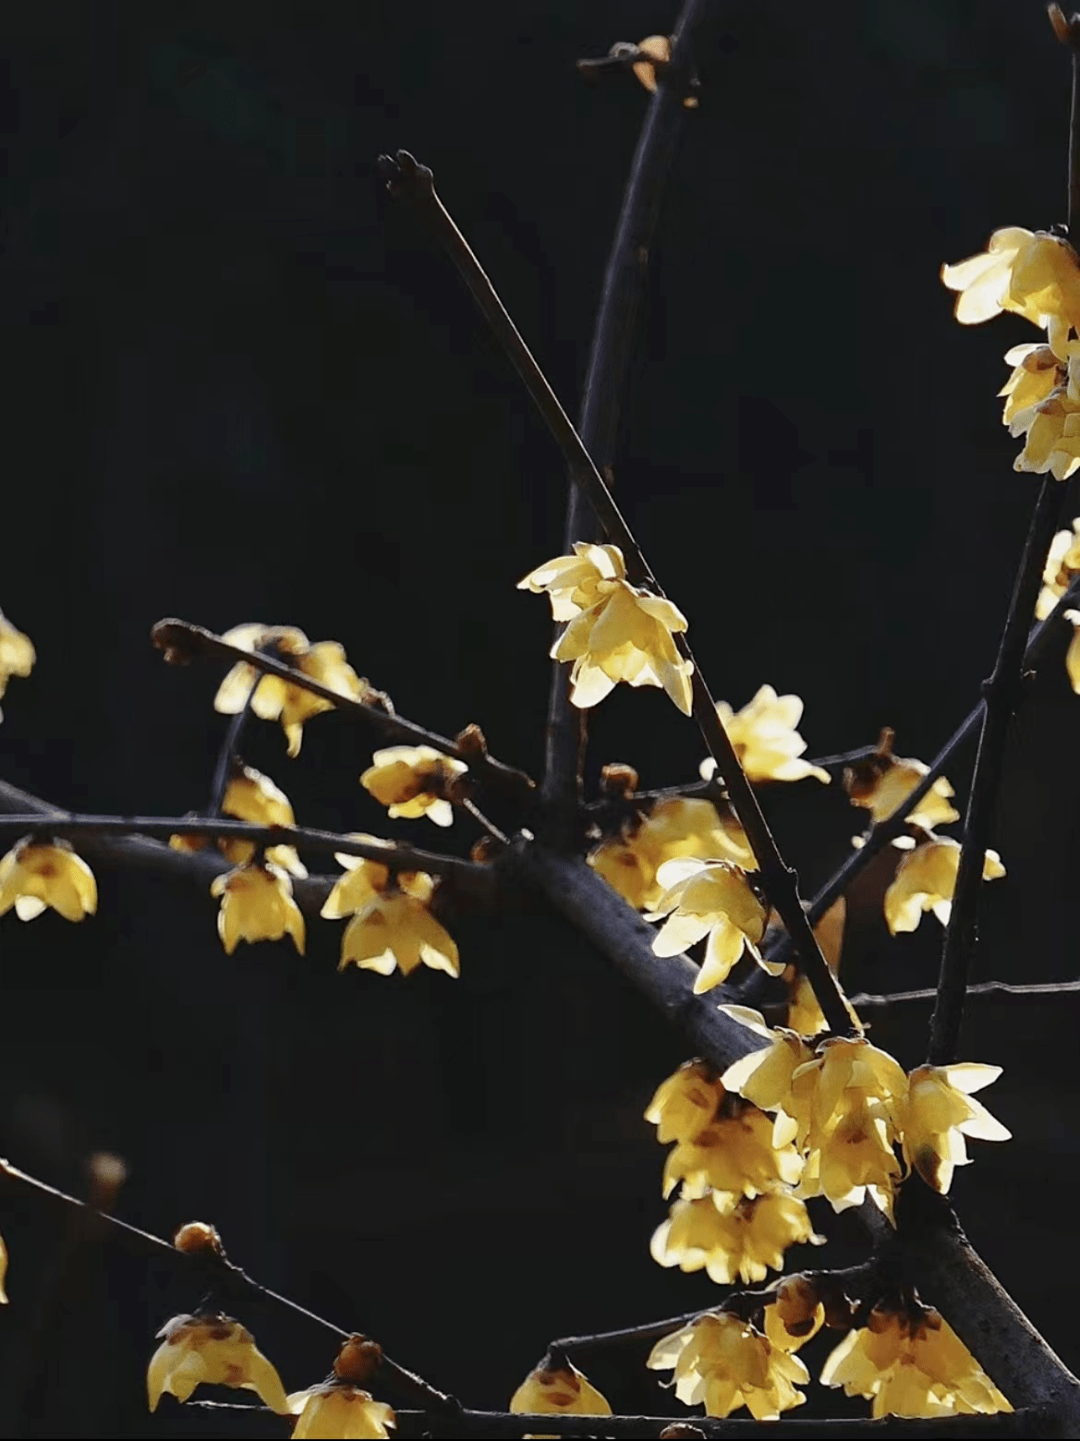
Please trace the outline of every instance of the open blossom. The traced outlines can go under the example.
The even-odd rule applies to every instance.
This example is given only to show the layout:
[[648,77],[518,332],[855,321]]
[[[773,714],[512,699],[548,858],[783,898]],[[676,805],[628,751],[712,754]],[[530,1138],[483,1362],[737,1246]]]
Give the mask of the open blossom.
[[1044,474],[1049,472],[1058,480],[1065,480],[1080,467],[1080,358],[1074,357],[1069,361],[1063,380],[1043,399],[1016,410],[1009,423],[1010,434],[1014,436],[1025,435],[1025,445],[1013,464],[1017,471]]
[[[726,701],[717,702],[716,710],[748,779],[753,782],[774,781],[796,781],[811,775],[826,784],[830,781],[829,773],[801,758],[807,746],[796,729],[803,713],[803,702],[799,696],[792,694],[780,696],[771,685],[763,685],[749,702],[737,713]],[[710,756],[701,763],[700,773],[704,779],[711,779],[716,770],[716,761]]]
[[150,1412],[155,1410],[163,1393],[168,1392],[183,1403],[201,1383],[253,1390],[272,1411],[288,1415],[289,1403],[276,1369],[256,1347],[252,1335],[238,1322],[219,1313],[175,1316],[157,1334],[164,1339],[149,1363],[147,1379]]
[[612,1415],[611,1406],[601,1392],[590,1383],[582,1372],[569,1363],[551,1368],[541,1366],[535,1367],[513,1394],[509,1407],[510,1412],[516,1414],[568,1414],[589,1416]]
[[622,551],[614,545],[592,545],[576,542],[573,556],[559,556],[525,576],[517,588],[549,592],[554,620],[570,622],[549,652],[554,659],[573,662],[571,700],[579,708],[589,708],[604,699],[618,682],[662,687],[685,715],[691,711],[691,664],[678,653],[673,634],[687,630],[687,620],[671,601],[628,583]]
[[964,1136],[993,1141],[1009,1140],[1012,1134],[970,1094],[996,1081],[1001,1072],[1000,1067],[975,1063],[958,1063],[941,1067],[922,1065],[911,1072],[903,1122],[903,1155],[909,1167],[917,1170],[927,1184],[942,1193],[948,1193],[955,1166],[969,1163]]
[[685,1063],[660,1084],[644,1114],[645,1120],[657,1126],[657,1140],[662,1143],[691,1140],[714,1119],[725,1092],[714,1069],[705,1062],[696,1060]]
[[[868,760],[845,769],[842,783],[852,803],[870,810],[872,820],[875,824],[887,819],[900,809],[906,797],[919,786],[930,767],[917,759],[894,757],[888,747],[892,741],[887,741],[886,746]],[[911,824],[929,828],[937,825],[947,825],[959,819],[959,812],[948,802],[954,791],[947,779],[942,776],[936,778],[929,792],[905,818]]]
[[658,802],[648,816],[621,837],[604,840],[588,855],[588,863],[630,904],[640,910],[653,908],[663,891],[656,874],[665,861],[684,856],[733,862],[748,871],[758,867],[742,828],[732,813],[721,814],[711,801],[675,796]]
[[805,1403],[806,1396],[796,1387],[807,1383],[810,1376],[800,1359],[775,1346],[753,1326],[728,1312],[706,1313],[656,1344],[647,1361],[649,1369],[666,1370],[673,1368],[677,1399],[688,1405],[703,1403],[708,1416],[725,1417],[745,1405],[756,1420],[776,1420],[782,1413]]
[[95,913],[97,905],[96,881],[90,867],[74,852],[66,841],[58,838],[50,843],[40,843],[27,836],[20,839],[11,850],[0,859],[0,916],[13,907],[21,920],[27,921],[40,915],[48,906],[70,921],[81,921],[85,915]]
[[457,945],[428,909],[435,889],[435,878],[423,872],[399,873],[395,879],[383,864],[337,853],[335,857],[347,870],[337,883],[320,913],[329,919],[352,915],[343,937],[339,969],[344,969],[350,962],[387,976],[398,968],[407,976],[422,963],[456,977],[461,973]]
[[211,894],[221,900],[218,918],[218,931],[226,953],[231,955],[240,941],[279,940],[287,933],[292,937],[298,953],[303,954],[305,945],[305,926],[303,916],[292,897],[292,883],[287,873],[271,862],[260,864],[249,863],[216,877],[211,884]]
[[1032,232],[1018,226],[997,230],[990,238],[987,251],[952,265],[943,265],[940,276],[947,288],[960,292],[956,305],[956,319],[963,324],[978,324],[1006,311],[1018,314],[1048,331],[1049,346],[1062,361],[1067,360],[1070,329],[1080,330],[1080,265],[1075,251],[1065,240],[1044,232]]
[[[29,677],[36,659],[35,649],[29,638],[8,621],[0,610],[0,698],[4,693],[10,676]],[[0,710],[0,721],[4,717]]]
[[694,1136],[678,1143],[668,1154],[663,1171],[662,1194],[666,1200],[681,1181],[684,1197],[703,1196],[711,1189],[750,1197],[784,1190],[799,1181],[803,1164],[789,1140],[776,1143],[772,1119],[756,1108],[730,1099],[723,1114]]
[[824,1386],[842,1386],[846,1395],[872,1398],[874,1420],[890,1415],[906,1417],[942,1417],[959,1414],[1010,1412],[1013,1408],[945,1320],[933,1309],[879,1305],[871,1311],[866,1327],[850,1332],[826,1360],[819,1378]]
[[1063,612],[1063,618],[1074,626],[1074,633],[1066,653],[1065,663],[1071,686],[1074,693],[1080,694],[1080,610],[1072,609]]
[[[245,765],[230,779],[222,801],[222,814],[260,826],[295,826],[295,815],[288,797],[274,782],[254,768]],[[265,858],[295,876],[303,879],[308,873],[293,846],[281,845],[267,848]],[[236,839],[226,839],[221,842],[221,850],[233,864],[243,864],[251,860],[255,853],[254,843]]]
[[694,985],[695,993],[703,993],[723,982],[746,948],[765,969],[780,970],[765,963],[757,947],[764,934],[768,912],[751,887],[742,869],[726,861],[708,862],[685,856],[662,864],[657,879],[665,888],[647,919],[655,921],[667,917],[652,945],[656,956],[674,956],[707,936],[705,956]]
[[653,1234],[649,1253],[663,1267],[679,1266],[684,1273],[705,1269],[712,1280],[719,1284],[731,1284],[737,1279],[747,1283],[764,1281],[769,1268],[782,1270],[785,1250],[796,1244],[821,1242],[824,1238],[815,1235],[805,1204],[794,1196],[780,1192],[748,1198],[729,1192],[710,1191],[706,1196],[675,1200],[668,1217]]
[[1036,617],[1041,620],[1048,616],[1065,593],[1080,570],[1080,517],[1072,521],[1072,528],[1057,532],[1052,540],[1043,572],[1043,586],[1036,604]]
[[[924,913],[931,910],[943,925],[948,924],[958,871],[961,849],[960,843],[949,837],[935,837],[909,851],[900,861],[893,881],[886,891],[884,899],[885,918],[892,934],[915,931]],[[1005,870],[996,851],[989,849],[984,854],[983,880],[991,880],[1005,876]]]
[[825,1309],[817,1285],[811,1276],[797,1274],[781,1278],[775,1287],[775,1301],[764,1309],[764,1331],[774,1345],[785,1351],[797,1351],[818,1332],[824,1323]]
[[446,785],[468,769],[463,762],[443,755],[429,746],[416,747],[398,746],[378,750],[373,755],[373,765],[360,776],[361,784],[383,805],[388,807],[389,818],[417,818],[424,815],[438,826],[449,826],[453,820],[453,808],[443,793]]
[[365,1441],[370,1438],[380,1441],[390,1437],[396,1424],[395,1414],[390,1405],[374,1400],[370,1393],[356,1386],[336,1379],[287,1395],[288,1410],[298,1417],[291,1441]]
[[[361,700],[372,692],[368,682],[358,676],[347,662],[343,647],[336,641],[310,643],[304,632],[294,627],[281,627],[250,623],[232,628],[221,637],[230,644],[251,652],[267,649],[277,658],[326,687],[346,697]],[[251,710],[262,719],[281,721],[288,743],[288,754],[293,757],[299,754],[304,723],[315,715],[333,708],[332,703],[281,677],[267,674],[259,681],[251,700]],[[219,713],[236,714],[244,709],[258,674],[256,668],[245,662],[239,662],[228,673],[215,696],[214,707]]]
[[1003,424],[1011,426],[1018,415],[1045,400],[1058,388],[1065,383],[1065,367],[1048,345],[1038,343],[1013,346],[1005,355],[1005,362],[1014,367],[1008,379],[998,394],[1005,399],[1002,418]]

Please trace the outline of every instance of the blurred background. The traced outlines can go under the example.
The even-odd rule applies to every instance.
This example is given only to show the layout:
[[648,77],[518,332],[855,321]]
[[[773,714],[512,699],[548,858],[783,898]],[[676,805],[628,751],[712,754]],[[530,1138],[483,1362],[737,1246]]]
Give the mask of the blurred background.
[[[225,721],[211,709],[222,666],[166,667],[147,639],[156,619],[175,614],[218,630],[253,619],[343,641],[353,664],[412,718],[450,735],[475,720],[499,757],[539,773],[551,634],[546,602],[513,589],[520,576],[561,549],[565,480],[561,459],[445,258],[376,182],[375,155],[404,145],[423,160],[567,407],[575,412],[604,263],[647,96],[627,74],[587,84],[574,62],[673,25],[668,0],[385,6],[38,1],[0,15],[4,165],[0,276],[5,322],[2,608],[36,643],[39,664],[5,696],[0,776],[72,810],[173,815],[204,805]],[[999,225],[1046,228],[1065,219],[1068,64],[1036,0],[912,0],[900,10],[846,0],[808,12],[715,0],[698,111],[688,114],[658,234],[616,471],[619,498],[661,581],[690,618],[692,643],[716,694],[741,707],[764,681],[802,696],[811,757],[866,744],[894,725],[899,755],[929,758],[972,705],[993,657],[1037,482],[1015,474],[997,399],[1005,349],[1036,334],[1016,317],[961,330],[937,268],[977,251]],[[116,1212],[159,1234],[195,1217],[217,1223],[233,1258],[263,1282],[383,1346],[469,1405],[501,1408],[552,1336],[629,1324],[709,1304],[719,1288],[650,1261],[663,1153],[640,1113],[686,1048],[574,933],[546,913],[460,919],[461,978],[336,973],[340,927],[311,921],[306,958],[285,942],[220,950],[213,903],[199,885],[99,867],[100,914],[86,922],[1,920],[0,1148],[16,1164],[83,1195],[92,1154],[115,1152],[128,1167]],[[0,1431],[14,1437],[257,1434],[251,1423],[164,1404],[148,1423],[143,1374],[158,1326],[200,1299],[192,1283],[8,1187],[0,1199],[12,1304],[0,1314]],[[1007,1068],[986,1101],[1017,1134],[1010,1146],[982,1146],[953,1191],[974,1243],[1067,1362],[1080,1366],[1072,1309],[1072,1216],[1060,1200],[1076,1177],[1075,1018],[1071,1001],[971,1010],[964,1055]],[[986,893],[979,976],[1048,981],[1077,974],[1080,706],[1063,675],[1063,636],[1015,720],[995,839],[1010,873]],[[278,727],[256,723],[243,750],[291,796],[301,823],[469,848],[470,827],[391,822],[356,782],[378,740],[344,717],[315,718],[293,762]],[[695,778],[702,747],[664,695],[616,693],[595,716],[590,764],[632,762],[648,787]],[[779,839],[812,891],[863,825],[838,788],[807,781],[765,795]],[[890,942],[874,899],[854,906],[843,971],[852,989],[907,989],[933,980],[941,927]],[[243,1314],[293,1390],[324,1375],[335,1350],[322,1333],[278,1311]],[[910,1066],[921,1061],[929,1007],[875,1018],[872,1038]],[[652,1381],[598,1364],[589,1374],[621,1410],[676,1408]],[[865,1408],[814,1388],[804,1413]],[[844,1260],[854,1234],[821,1215]],[[963,790],[968,754],[949,773]]]

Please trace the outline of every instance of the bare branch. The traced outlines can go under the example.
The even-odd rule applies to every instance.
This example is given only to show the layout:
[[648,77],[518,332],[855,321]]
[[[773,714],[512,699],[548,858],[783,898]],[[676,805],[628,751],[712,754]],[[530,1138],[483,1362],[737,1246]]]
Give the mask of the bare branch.
[[[1080,980],[1073,981],[1027,984],[1013,984],[1000,981],[992,981],[968,986],[967,1000],[1006,997],[1035,1000],[1045,1000],[1060,995],[1080,993]],[[860,993],[850,997],[851,1004],[861,1011],[887,1009],[895,1005],[936,1001],[937,988],[926,988],[903,992],[883,994]]]

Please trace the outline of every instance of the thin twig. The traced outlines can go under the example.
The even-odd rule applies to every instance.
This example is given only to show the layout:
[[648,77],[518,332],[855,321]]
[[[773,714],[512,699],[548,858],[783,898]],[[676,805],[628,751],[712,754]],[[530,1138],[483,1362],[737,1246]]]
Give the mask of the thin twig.
[[167,659],[182,663],[194,655],[207,655],[247,664],[264,673],[277,676],[304,690],[321,697],[341,712],[363,719],[389,739],[427,746],[465,762],[476,777],[519,807],[530,808],[535,798],[534,783],[525,773],[504,764],[482,751],[431,731],[397,714],[335,691],[268,655],[245,650],[204,628],[173,617],[156,622],[150,634],[154,643],[165,651]]
[[[650,99],[632,163],[605,272],[585,378],[579,429],[582,443],[611,485],[616,445],[631,356],[637,338],[639,314],[647,276],[650,249],[685,110],[683,103],[692,71],[695,43],[709,8],[709,0],[687,0],[676,23],[670,62],[657,70],[657,87]],[[558,661],[553,664],[549,695],[542,797],[565,819],[563,842],[571,840],[573,807],[580,799],[588,713],[571,705],[567,667]],[[579,541],[592,542],[600,539],[594,510],[582,490],[571,482],[567,502],[564,545],[567,552]]]
[[992,675],[984,685],[983,722],[966,811],[963,840],[950,918],[946,929],[938,985],[938,997],[930,1025],[928,1061],[935,1066],[956,1061],[965,997],[978,939],[977,917],[986,848],[989,841],[1010,720],[1021,694],[1027,635],[1041,582],[1043,568],[1062,503],[1064,489],[1058,480],[1047,474],[1042,483],[1031,520]]
[[[391,193],[409,203],[434,234],[460,272],[497,340],[519,373],[533,401],[563,451],[574,484],[584,491],[610,541],[622,550],[629,580],[660,596],[664,594],[600,472],[472,250],[435,192],[432,172],[403,150],[394,157],[380,156],[379,170]],[[692,713],[755,855],[766,894],[787,928],[796,954],[834,1035],[851,1035],[859,1030],[857,1020],[847,1007],[838,983],[825,961],[799,897],[796,873],[786,865],[718,714],[713,697],[683,633],[674,637],[678,650],[692,668]]]
[[[93,1214],[106,1224],[106,1230],[125,1240],[136,1249],[153,1254],[177,1266],[198,1269],[204,1281],[211,1280],[214,1289],[231,1298],[270,1301],[344,1340],[354,1333],[341,1327],[285,1296],[257,1282],[240,1268],[211,1252],[188,1252],[179,1250],[163,1238],[120,1219],[109,1212],[99,1210],[1,1159],[0,1178],[33,1190],[66,1207]],[[397,1385],[412,1398],[437,1411],[458,1408],[455,1401],[388,1357],[383,1353],[379,1366],[380,1374]]]
[[237,754],[240,741],[250,715],[255,692],[262,680],[261,674],[255,672],[246,699],[241,709],[230,719],[217,756],[211,789],[210,801],[207,813],[208,817],[217,817],[221,815],[224,799],[234,766],[239,759]]
[[[991,998],[1000,996],[1038,1001],[1069,994],[1080,994],[1080,979],[1071,981],[1025,984],[1016,984],[999,981],[992,981],[970,985],[967,989],[967,1000]],[[884,1010],[896,1005],[936,1001],[938,990],[934,987],[886,994],[860,993],[850,997],[851,1004],[859,1010]]]

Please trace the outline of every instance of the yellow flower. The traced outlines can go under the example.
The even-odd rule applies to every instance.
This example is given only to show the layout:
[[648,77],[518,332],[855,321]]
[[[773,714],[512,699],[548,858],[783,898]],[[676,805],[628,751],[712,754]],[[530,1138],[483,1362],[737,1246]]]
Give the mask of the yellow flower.
[[663,889],[656,878],[659,867],[669,860],[684,856],[731,861],[748,871],[758,867],[743,830],[733,813],[720,813],[711,801],[677,797],[658,801],[649,816],[620,839],[606,839],[588,855],[589,864],[630,904],[640,910],[652,908],[660,898]]
[[[801,758],[807,746],[796,730],[803,712],[803,701],[795,694],[779,696],[771,685],[762,685],[751,700],[737,714],[727,701],[716,702],[716,710],[748,779],[753,782],[774,781],[795,781],[811,776],[827,784],[830,780],[829,773]],[[700,773],[704,779],[711,779],[716,770],[716,761],[710,756],[701,763]]]
[[[222,800],[222,814],[260,826],[295,826],[295,817],[292,805],[285,794],[274,782],[254,768],[245,765],[230,780]],[[301,879],[309,874],[293,846],[281,845],[266,848],[266,859]],[[247,863],[254,856],[256,848],[253,843],[235,839],[221,841],[221,849],[226,858],[238,865]]]
[[[824,1323],[825,1309],[814,1281],[810,1277],[799,1274],[783,1278],[776,1283],[775,1302],[764,1308],[764,1331],[774,1346],[786,1351],[797,1351],[818,1332]],[[821,1238],[810,1238],[819,1244]]]
[[1068,589],[1074,578],[1080,571],[1080,517],[1072,521],[1072,529],[1057,532],[1051,542],[1043,574],[1043,586],[1036,605],[1036,617],[1041,620],[1047,617]]
[[618,682],[662,687],[685,715],[691,711],[691,663],[680,656],[673,635],[687,629],[686,619],[672,602],[628,583],[622,552],[614,545],[599,546],[576,542],[573,556],[558,557],[526,575],[517,588],[549,592],[554,620],[570,622],[549,652],[554,660],[573,661],[571,701],[580,708],[588,708],[602,701]]
[[539,1366],[531,1372],[513,1394],[508,1408],[512,1414],[567,1414],[591,1416],[612,1415],[611,1406],[601,1392],[591,1385],[582,1372],[568,1362],[565,1366],[549,1368]]
[[[266,649],[277,658],[326,687],[348,698],[363,700],[372,691],[367,681],[358,677],[346,660],[343,647],[337,642],[327,641],[311,644],[305,634],[297,628],[244,624],[225,633],[222,638],[234,646],[251,651]],[[256,687],[251,703],[252,711],[262,719],[281,721],[288,743],[288,754],[294,758],[300,751],[304,723],[315,715],[333,708],[331,703],[278,676],[265,675]],[[243,710],[258,673],[249,663],[238,662],[221,683],[214,702],[215,711],[225,714],[236,714]]]
[[704,1404],[707,1416],[725,1417],[744,1405],[757,1420],[777,1420],[781,1413],[803,1404],[806,1397],[795,1385],[809,1382],[809,1373],[798,1358],[775,1346],[751,1325],[730,1313],[707,1313],[656,1344],[646,1363],[650,1369],[666,1370],[674,1368],[676,1396],[686,1405]]
[[[893,757],[887,748],[865,762],[844,769],[843,785],[852,803],[870,810],[872,820],[875,824],[887,819],[902,806],[904,799],[914,791],[930,768],[918,759]],[[959,812],[947,801],[955,792],[946,777],[937,777],[929,793],[905,819],[911,824],[929,828],[959,820]]]
[[[805,1037],[812,1037],[829,1028],[811,985],[803,973],[793,966],[787,966],[784,976],[790,986],[786,1028]],[[846,901],[842,895],[824,914],[813,930],[827,964],[834,975],[838,973],[846,921]]]
[[287,873],[271,862],[261,864],[246,864],[215,878],[211,885],[211,896],[222,898],[218,918],[218,931],[226,952],[231,955],[241,939],[250,942],[281,939],[288,932],[299,953],[304,954],[305,928],[303,917],[292,896],[292,883]]
[[1049,345],[1061,360],[1067,360],[1069,330],[1080,325],[1080,269],[1074,249],[1064,240],[1044,232],[1032,232],[1017,226],[997,230],[990,238],[987,252],[941,268],[941,278],[946,287],[960,292],[956,306],[956,319],[963,324],[978,324],[1006,310],[1020,315],[1048,331]]
[[[884,899],[885,918],[892,934],[915,931],[924,912],[931,910],[944,926],[948,923],[957,876],[961,850],[960,843],[949,837],[935,837],[910,851],[901,859],[894,879],[886,891]],[[989,849],[985,853],[983,880],[991,880],[1005,876],[1005,870],[996,851]]]
[[1063,618],[1074,626],[1074,634],[1066,653],[1065,663],[1071,686],[1074,693],[1080,694],[1080,610],[1071,609],[1063,612]]
[[256,1348],[253,1336],[238,1322],[219,1313],[175,1316],[158,1333],[164,1340],[150,1360],[147,1378],[150,1412],[155,1411],[163,1392],[171,1393],[181,1402],[186,1401],[199,1384],[215,1384],[255,1391],[266,1405],[279,1414],[289,1414],[289,1404],[277,1372],[268,1359]]
[[1064,367],[1052,350],[1046,345],[1034,343],[1012,347],[1005,355],[1005,362],[1015,367],[998,395],[1006,398],[1002,419],[1005,425],[1010,425],[1020,413],[1046,400],[1054,390],[1064,383],[1065,375]]
[[1080,377],[1077,373],[1078,360],[1074,358],[1068,365],[1068,384],[1058,386],[1042,401],[1017,411],[1010,423],[1010,435],[1026,435],[1024,447],[1014,462],[1014,470],[1039,474],[1050,472],[1058,480],[1065,480],[1080,467]]
[[874,1420],[887,1416],[925,1417],[1013,1411],[1009,1402],[980,1367],[971,1353],[936,1310],[919,1307],[912,1311],[880,1304],[869,1315],[867,1327],[850,1332],[826,1360],[819,1379],[825,1386],[842,1386],[846,1395],[872,1398]]
[[88,865],[71,848],[67,842],[58,838],[50,843],[39,843],[27,836],[19,840],[11,850],[0,859],[0,916],[14,906],[18,918],[25,921],[35,918],[50,906],[69,921],[81,921],[85,915],[94,914],[97,906],[97,891],[95,878]]
[[732,1193],[712,1191],[707,1196],[676,1200],[672,1205],[669,1218],[658,1227],[651,1240],[650,1255],[663,1267],[679,1266],[684,1273],[706,1269],[710,1279],[719,1284],[732,1284],[737,1278],[745,1283],[764,1281],[769,1268],[782,1270],[785,1250],[795,1244],[823,1242],[824,1238],[815,1235],[804,1203],[792,1195],[776,1193],[747,1198]]
[[968,1163],[964,1136],[1000,1142],[1010,1139],[1012,1134],[977,1101],[971,1099],[971,1093],[991,1084],[1001,1073],[1000,1067],[975,1063],[959,1063],[942,1067],[923,1065],[911,1071],[903,1122],[903,1154],[908,1167],[917,1170],[927,1184],[942,1193],[948,1193],[955,1166]]
[[[8,621],[0,610],[0,698],[4,694],[8,681],[12,675],[23,677],[29,676],[36,659],[35,649],[29,638]],[[3,717],[3,713],[0,709],[0,721]]]
[[359,899],[365,887],[372,886],[373,894],[358,907],[343,936],[339,970],[351,963],[389,976],[397,967],[407,976],[421,964],[457,977],[460,973],[458,949],[452,938],[428,909],[435,887],[434,877],[422,872],[399,874],[396,887],[378,877],[379,863],[364,862],[337,886],[324,907],[322,915],[344,914],[342,897]]
[[663,1172],[662,1195],[667,1198],[681,1181],[684,1196],[704,1196],[710,1188],[752,1197],[781,1190],[799,1181],[803,1165],[789,1141],[775,1142],[773,1121],[756,1107],[728,1103],[728,1115],[723,1115],[690,1139],[681,1141],[668,1153]]
[[767,911],[752,889],[742,869],[726,861],[706,862],[690,856],[665,862],[658,872],[658,880],[665,888],[646,920],[656,921],[668,917],[651,946],[657,956],[675,956],[707,935],[705,956],[694,985],[695,993],[703,993],[723,982],[746,948],[764,968],[777,973],[783,968],[766,963],[757,949],[766,929]]
[[685,1063],[659,1086],[644,1114],[645,1120],[657,1126],[657,1139],[662,1143],[691,1140],[713,1120],[725,1092],[714,1070],[706,1062],[696,1060]]
[[423,745],[418,747],[400,746],[378,750],[373,755],[373,765],[360,776],[361,784],[383,805],[388,807],[389,818],[416,818],[425,815],[438,826],[449,826],[453,820],[452,806],[444,794],[447,784],[467,769],[466,764]]
[[292,1436],[293,1441],[334,1441],[337,1437],[347,1441],[362,1441],[366,1438],[388,1438],[396,1424],[395,1414],[389,1405],[375,1400],[368,1392],[350,1384],[335,1380],[289,1394],[287,1401],[289,1410],[298,1417]]

